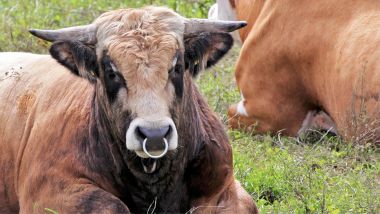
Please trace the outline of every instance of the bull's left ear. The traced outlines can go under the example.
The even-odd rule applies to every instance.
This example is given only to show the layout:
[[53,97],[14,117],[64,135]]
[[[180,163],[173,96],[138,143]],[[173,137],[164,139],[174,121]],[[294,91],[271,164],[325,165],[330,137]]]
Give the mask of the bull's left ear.
[[204,32],[204,33],[188,35],[184,37],[185,51],[184,57],[186,68],[195,77],[202,69],[211,67],[219,61],[231,48],[233,44],[233,40],[232,36],[228,33],[214,33]]
[[94,49],[78,41],[55,41],[52,45],[49,51],[52,57],[56,59],[59,63],[66,67],[74,74],[87,79],[91,82],[95,82],[98,75],[98,66],[96,54]]

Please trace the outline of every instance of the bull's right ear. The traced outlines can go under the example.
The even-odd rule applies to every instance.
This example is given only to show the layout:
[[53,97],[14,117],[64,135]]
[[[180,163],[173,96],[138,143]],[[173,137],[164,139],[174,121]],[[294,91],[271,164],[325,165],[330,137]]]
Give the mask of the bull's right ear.
[[89,47],[78,41],[57,41],[52,44],[49,51],[52,57],[58,61],[61,64],[70,70],[73,74],[87,79],[91,82],[95,82],[98,75],[98,65],[97,60],[96,53],[94,49]]

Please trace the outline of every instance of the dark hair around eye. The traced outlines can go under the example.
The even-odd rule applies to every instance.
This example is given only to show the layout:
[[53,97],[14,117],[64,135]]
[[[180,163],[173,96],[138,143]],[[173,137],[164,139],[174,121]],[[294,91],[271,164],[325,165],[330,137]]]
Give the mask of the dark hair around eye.
[[181,63],[177,63],[171,70],[169,73],[169,77],[173,84],[175,89],[176,96],[178,97],[182,97],[183,93],[183,89],[184,85],[183,81],[184,67]]
[[112,63],[110,56],[106,55],[101,59],[103,71],[104,72],[102,76],[103,78],[104,86],[106,90],[107,94],[107,96],[110,102],[114,102],[116,98],[118,91],[122,88],[126,88],[126,82],[124,78],[121,73],[112,68],[111,62]]

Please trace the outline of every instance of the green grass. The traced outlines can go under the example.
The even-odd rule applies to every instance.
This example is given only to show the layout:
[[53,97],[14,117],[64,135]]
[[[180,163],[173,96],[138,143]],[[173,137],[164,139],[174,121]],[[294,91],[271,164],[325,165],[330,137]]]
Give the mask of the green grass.
[[[302,140],[280,136],[261,136],[229,130],[229,134],[234,151],[234,158],[235,174],[245,188],[253,197],[262,213],[380,213],[380,153],[369,146],[350,145],[334,137],[323,137],[319,135]],[[208,0],[198,1],[180,1],[176,0],[162,1],[151,0],[139,1],[74,0],[68,1],[45,0],[25,1],[27,0],[9,1],[0,0],[0,51],[27,51],[37,53],[46,53],[49,44],[33,37],[27,33],[27,28],[58,28],[81,24],[87,24],[101,13],[111,9],[123,7],[138,7],[148,4],[165,5],[175,9],[182,14],[188,17],[204,17],[212,1]],[[198,85],[213,109],[219,114],[221,119],[226,123],[226,112],[229,105],[239,101],[240,97],[234,81],[234,66],[240,47],[235,47],[217,66],[203,73],[197,79]]]
[[[250,133],[245,133],[229,129],[229,134],[234,151],[234,165],[236,178],[240,180],[245,189],[252,195],[262,213],[380,213],[380,154],[370,145],[362,146],[349,144],[336,137],[329,137],[317,132],[311,134],[302,140],[279,135],[273,136],[265,135],[261,136]],[[209,103],[225,123],[227,123],[226,114],[229,105],[237,102],[241,99],[233,77],[234,64],[238,55],[239,47],[235,47],[217,66],[203,73],[198,80],[199,87],[208,100]]]

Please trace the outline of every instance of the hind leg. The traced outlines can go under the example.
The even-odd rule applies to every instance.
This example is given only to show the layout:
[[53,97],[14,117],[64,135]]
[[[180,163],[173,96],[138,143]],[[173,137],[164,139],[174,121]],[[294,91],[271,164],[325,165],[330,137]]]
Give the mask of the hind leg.
[[325,131],[331,133],[335,135],[338,135],[338,131],[335,123],[331,117],[325,112],[323,111],[312,110],[307,113],[307,114],[297,135],[300,136],[305,135],[308,131],[313,130],[318,130]]

